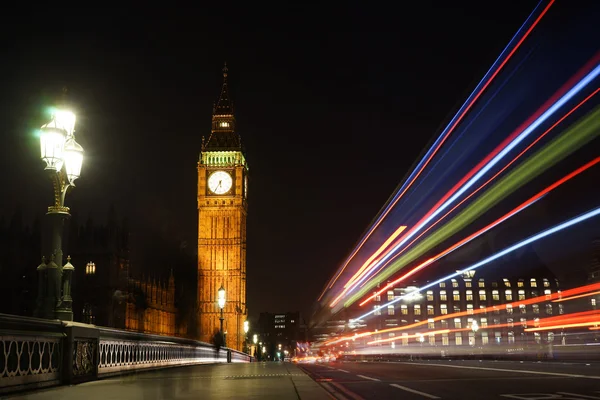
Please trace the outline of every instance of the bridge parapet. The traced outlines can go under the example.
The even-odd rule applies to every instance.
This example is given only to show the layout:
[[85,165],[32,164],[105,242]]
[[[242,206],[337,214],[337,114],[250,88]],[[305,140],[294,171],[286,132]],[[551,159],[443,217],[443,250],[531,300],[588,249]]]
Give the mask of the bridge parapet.
[[79,383],[116,375],[145,370],[205,363],[248,362],[252,360],[249,355],[223,347],[218,353],[213,345],[189,339],[132,332],[73,322],[67,322],[0,314],[0,393],[4,393],[56,385]]

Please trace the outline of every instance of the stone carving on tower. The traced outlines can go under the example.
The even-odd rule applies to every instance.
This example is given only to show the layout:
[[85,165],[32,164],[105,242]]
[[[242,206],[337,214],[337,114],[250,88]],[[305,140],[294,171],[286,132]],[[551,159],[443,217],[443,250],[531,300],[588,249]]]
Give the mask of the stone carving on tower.
[[219,98],[213,108],[211,133],[205,141],[203,137],[198,167],[198,299],[200,340],[210,342],[219,328],[220,310],[217,303],[219,289],[222,285],[226,292],[223,329],[227,347],[242,351],[245,338],[243,323],[247,316],[246,301],[246,234],[248,167],[242,145],[240,136],[236,131],[236,124],[233,107],[229,94],[227,77],[228,70],[226,64],[223,70],[223,84]]

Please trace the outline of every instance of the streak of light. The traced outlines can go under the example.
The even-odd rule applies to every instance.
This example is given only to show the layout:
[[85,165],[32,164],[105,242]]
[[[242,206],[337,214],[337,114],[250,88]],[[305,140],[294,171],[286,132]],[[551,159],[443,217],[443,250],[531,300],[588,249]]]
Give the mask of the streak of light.
[[565,298],[564,297],[560,299],[554,300],[552,301],[555,302],[560,302],[572,300],[576,299],[590,296],[600,294],[600,291],[596,291],[596,292],[589,293]]
[[600,157],[598,157],[580,167],[544,189],[509,212],[495,221],[483,228],[467,237],[416,267],[412,270],[395,280],[389,283],[383,288],[359,304],[362,306],[385,291],[422,269],[479,236],[508,219],[532,204],[550,192],[564,183],[582,173],[600,162]]
[[[578,149],[600,134],[600,107],[596,107],[578,122],[526,160],[504,177],[444,226],[429,236],[406,254],[396,261],[378,276],[378,280],[382,281],[388,278],[421,255],[430,248],[440,243],[461,229],[502,199],[540,174],[551,166],[557,163],[569,154]],[[347,307],[364,295],[378,283],[372,281],[343,304]],[[600,73],[600,65],[595,69],[596,75]]]
[[529,328],[523,330],[526,332],[533,332],[550,330],[570,328],[581,327],[592,326],[596,326],[600,325],[600,319],[596,319],[596,320],[588,322],[576,323],[560,325],[556,325],[545,327],[533,328]]
[[[500,305],[505,307],[509,306],[513,308],[518,308],[522,305],[528,305],[535,304],[561,298],[563,296],[572,296],[592,291],[596,291],[600,289],[600,283],[595,283],[570,289],[560,292],[555,292],[548,295],[544,295],[524,300],[521,300]],[[325,345],[337,343],[341,341],[368,336],[377,333],[384,333],[413,328],[428,324],[429,320],[425,320],[416,323],[400,327],[384,329],[377,332],[369,331],[368,332],[356,333],[352,336],[345,336],[327,341]],[[484,314],[498,309],[498,306],[494,305],[483,308],[475,309],[471,311],[462,311],[435,317],[428,319],[434,322],[446,319],[471,315]],[[576,315],[585,315],[596,312],[595,310],[578,313]]]
[[[457,114],[446,128],[434,143],[432,147],[426,154],[424,158],[417,166],[417,171],[415,175],[414,171],[400,190],[400,194],[395,196],[382,215],[377,220],[361,240],[358,245],[352,253],[346,260],[343,266],[326,287],[317,300],[320,301],[327,289],[331,289],[351,260],[362,247],[366,241],[380,224],[394,206],[412,185],[434,156],[455,128],[495,78],[548,11],[556,0],[551,0],[515,45],[499,66],[498,66],[488,79],[490,73],[506,51],[510,48],[512,43],[529,21],[535,14],[541,2],[538,5],[513,37],[489,70],[484,76],[466,102],[466,107],[463,105]],[[485,80],[485,84],[475,93]]]
[[[411,296],[426,289],[432,287],[440,283],[455,277],[461,275],[465,272],[476,269],[520,248],[577,224],[583,222],[600,214],[600,206],[594,209],[585,213],[539,233],[517,243],[481,261],[470,266],[459,272],[454,273],[430,283],[412,292],[411,291]],[[406,296],[399,296],[399,297],[383,305],[382,307],[386,307],[402,300]],[[374,313],[375,309],[371,311],[356,318],[360,320]]]
[[[557,121],[514,158],[493,176],[466,197],[457,204],[450,210],[431,225],[402,249],[393,256],[397,258],[401,254],[441,221],[453,212],[465,202],[500,175],[523,155],[528,151],[552,130],[589,100],[599,92],[600,92],[600,87],[583,100]],[[376,274],[389,264],[389,262],[383,265],[374,273]],[[541,112],[542,108],[537,112]]]
[[[412,229],[408,233],[404,235],[400,242],[379,262],[385,261],[422,228],[451,204],[479,180],[484,175],[512,150],[568,101],[584,88],[600,74],[600,64],[588,74],[530,125],[523,131],[501,151],[476,174],[453,195],[439,207],[429,214],[423,219]],[[348,292],[356,288],[356,284],[362,282],[369,274],[365,271],[362,278],[355,283],[354,288],[349,288]]]

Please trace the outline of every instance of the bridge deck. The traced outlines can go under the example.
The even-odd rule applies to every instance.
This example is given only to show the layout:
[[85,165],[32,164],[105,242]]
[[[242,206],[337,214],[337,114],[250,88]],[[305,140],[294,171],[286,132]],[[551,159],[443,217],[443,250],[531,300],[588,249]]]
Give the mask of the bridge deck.
[[259,399],[331,399],[325,390],[302,371],[291,363],[256,363],[242,363],[203,365],[164,369],[133,374],[70,386],[64,386],[16,395],[7,398],[35,400],[66,399],[102,400],[125,399],[236,399],[240,398]]

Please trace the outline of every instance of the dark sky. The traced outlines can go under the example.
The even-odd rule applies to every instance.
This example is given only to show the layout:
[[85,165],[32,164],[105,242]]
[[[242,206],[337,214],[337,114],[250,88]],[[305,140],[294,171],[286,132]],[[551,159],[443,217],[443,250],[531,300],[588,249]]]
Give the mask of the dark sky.
[[0,159],[2,196],[0,215],[9,216],[19,205],[29,216],[42,213],[51,200],[51,189],[42,172],[38,142],[31,131],[43,120],[43,110],[66,84],[78,115],[77,138],[86,150],[86,161],[77,189],[70,193],[66,203],[80,214],[103,220],[111,203],[120,215],[128,217],[139,246],[150,236],[187,243],[192,250],[196,245],[196,164],[202,136],[209,133],[212,104],[220,90],[222,64],[227,60],[231,93],[236,109],[237,126],[247,149],[250,171],[248,238],[248,300],[250,312],[298,310],[307,312],[328,277],[333,273],[433,135],[463,101],[538,2],[532,1],[506,2],[492,9],[484,2],[445,2],[422,1],[403,6],[360,2],[290,8],[264,7],[240,8],[227,2],[207,8],[183,9],[161,4],[161,8],[66,11],[54,8],[28,10],[24,17],[4,20],[2,36],[0,135],[3,145]]

